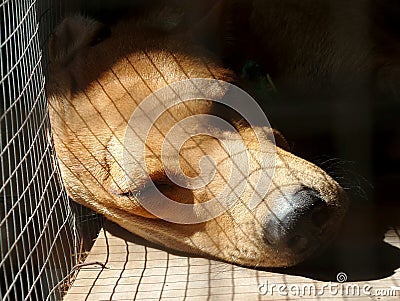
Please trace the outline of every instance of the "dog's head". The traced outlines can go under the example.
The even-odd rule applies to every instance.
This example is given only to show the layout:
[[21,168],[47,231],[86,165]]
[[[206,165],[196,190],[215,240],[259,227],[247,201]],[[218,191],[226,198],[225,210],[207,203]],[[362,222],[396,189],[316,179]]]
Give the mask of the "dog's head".
[[[174,133],[174,125],[194,115],[213,114],[223,117],[224,109],[217,109],[209,99],[196,99],[167,108],[154,122],[143,140],[140,132],[143,127],[139,121],[130,122],[131,116],[148,96],[167,85],[194,78],[206,78],[232,82],[235,76],[220,64],[211,54],[192,43],[187,35],[169,32],[142,21],[122,23],[111,28],[105,28],[100,23],[79,17],[65,19],[51,38],[49,51],[51,60],[48,90],[53,137],[64,183],[70,196],[76,201],[93,209],[132,232],[171,249],[207,256],[242,265],[268,267],[291,266],[303,260],[317,249],[331,240],[337,230],[346,208],[346,197],[341,187],[321,169],[275,145],[271,133],[278,134],[268,128],[234,123],[234,129],[228,130],[198,121],[198,128],[207,129],[207,133],[192,135],[181,143],[177,152],[168,147],[163,150],[163,142],[167,138],[178,141],[182,140],[182,132]],[[165,197],[192,210],[189,216],[201,215],[193,205],[204,204],[221,194],[232,201],[229,206],[215,205],[223,208],[213,217],[192,223],[183,217],[183,223],[166,220],[161,216],[178,217],[183,213],[179,206],[173,207],[164,204]],[[251,208],[250,204],[261,178],[270,175],[268,190],[260,201]],[[182,187],[170,179],[171,175],[190,180],[202,175],[209,179],[204,185]],[[227,96],[225,87],[210,86],[211,94],[217,98]],[[145,208],[140,199],[156,201],[159,215]],[[126,158],[126,152],[135,154],[143,151],[145,164]],[[237,160],[246,160],[246,173],[238,175]],[[257,132],[266,133],[267,139],[260,144]],[[152,105],[154,109],[164,104],[154,97]],[[204,158],[212,158],[212,164],[205,163]],[[171,157],[178,160],[170,164]],[[157,189],[151,189],[150,181]],[[235,186],[228,185],[232,179]]]

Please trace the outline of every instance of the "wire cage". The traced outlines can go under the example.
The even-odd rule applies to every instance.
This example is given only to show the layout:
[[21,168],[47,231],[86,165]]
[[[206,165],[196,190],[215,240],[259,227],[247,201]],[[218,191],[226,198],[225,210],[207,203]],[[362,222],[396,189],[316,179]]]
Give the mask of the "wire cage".
[[2,0],[0,4],[1,98],[0,120],[1,126],[1,136],[0,157],[1,163],[0,186],[0,300],[60,300],[67,289],[73,267],[80,262],[82,247],[77,221],[83,216],[91,214],[83,209],[71,204],[62,186],[51,140],[50,126],[45,91],[45,76],[47,65],[46,45],[48,37],[68,8],[60,1],[46,0],[42,1],[32,0],[23,1],[15,0]]
[[[47,47],[49,37],[61,19],[76,12],[94,14],[97,19],[105,18],[107,22],[112,23],[113,14],[129,6],[138,7],[146,2],[141,0],[68,0],[0,0],[0,85],[0,122],[1,126],[0,159],[0,300],[69,300],[99,298],[95,293],[100,292],[105,299],[112,299],[118,294],[148,301],[150,294],[154,296],[155,284],[159,286],[159,298],[170,293],[182,294],[185,299],[189,291],[200,298],[209,298],[214,295],[234,299],[248,299],[250,295],[247,289],[260,299],[257,287],[263,278],[285,284],[300,283],[305,277],[281,275],[259,270],[246,270],[205,259],[181,258],[156,248],[108,222],[104,222],[104,230],[98,237],[87,263],[82,264],[102,224],[102,218],[93,212],[70,201],[63,187],[53,146],[45,89],[48,62]],[[300,140],[319,139],[329,142],[326,147],[334,149],[331,154],[355,158],[363,164],[359,169],[366,175],[373,175],[372,145],[374,141],[372,106],[367,91],[363,97],[348,104],[346,99],[332,104],[332,110],[324,108],[325,103],[314,104],[278,103],[268,104],[268,113],[286,120],[281,127],[284,131],[291,129],[291,134]],[[371,279],[377,279],[374,285],[397,285],[398,273],[382,282],[375,276],[381,267],[375,249],[362,249],[362,255],[354,248],[362,263],[352,263],[353,257],[340,249],[335,261],[358,269],[363,266]],[[356,228],[363,228],[362,233],[368,233],[381,226],[372,222],[371,213],[366,209],[367,220]],[[80,267],[104,261],[115,268],[110,270],[104,266],[77,274]],[[388,242],[397,247],[400,241],[397,228],[386,236]],[[395,258],[398,253],[397,249],[387,253],[390,267],[399,265]],[[309,279],[309,283],[325,286],[325,282]],[[144,261],[143,266],[128,266],[128,261],[138,264]],[[129,285],[121,280],[123,273],[130,281]],[[257,63],[250,61],[243,72]],[[158,267],[161,274],[155,273],[151,265]],[[201,280],[204,284],[204,291],[198,289]],[[244,279],[250,280],[248,285],[242,285]],[[364,270],[359,279],[365,281]],[[357,217],[351,226],[362,220]],[[359,116],[355,120],[353,112],[358,112]],[[199,280],[198,275],[202,275],[207,279]],[[320,116],[310,123],[311,117]],[[363,129],[363,134],[358,133],[358,129]],[[329,275],[333,280],[337,275]]]

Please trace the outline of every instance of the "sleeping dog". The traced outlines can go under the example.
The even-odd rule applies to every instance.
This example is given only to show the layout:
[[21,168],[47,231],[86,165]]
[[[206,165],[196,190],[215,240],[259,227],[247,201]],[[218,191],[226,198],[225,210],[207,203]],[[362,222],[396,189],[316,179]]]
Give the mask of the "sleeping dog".
[[[347,197],[338,183],[317,166],[290,153],[280,133],[267,126],[254,123],[228,108],[235,100],[229,87],[239,81],[237,75],[223,64],[214,53],[193,38],[197,29],[189,25],[174,27],[177,14],[165,8],[143,18],[125,19],[108,28],[97,21],[79,16],[67,18],[58,26],[49,43],[50,71],[47,89],[53,138],[63,181],[68,193],[73,200],[92,209],[128,230],[150,241],[174,250],[253,267],[285,267],[297,264],[328,243],[337,231],[347,207]],[[184,85],[172,105],[167,105],[159,92],[168,86],[173,93],[180,83],[198,83],[205,93],[183,102],[179,101],[187,91]],[[176,125],[195,115],[215,117],[232,121],[232,127],[221,127],[206,118],[195,119],[193,128],[201,130],[194,135],[191,128],[184,126],[177,130]],[[232,201],[228,204],[216,204],[210,212],[201,208],[219,195]],[[185,180],[190,181],[200,175],[206,176],[209,180],[197,186],[181,185]],[[153,119],[148,131],[144,133],[145,117],[163,107],[162,112]],[[168,137],[181,142],[177,151],[163,144]],[[251,204],[255,194],[260,192],[258,184],[268,179],[258,202]],[[146,206],[146,199],[156,205],[156,212]],[[177,205],[166,205],[166,198]],[[264,134],[265,139],[259,139],[259,133]],[[134,158],[139,152],[141,161]],[[262,5],[262,1],[255,1],[255,5]],[[173,157],[176,164],[168,164]],[[211,164],[203,164],[209,157]],[[140,117],[132,119],[138,111]],[[242,186],[239,192],[235,186]],[[246,172],[242,172],[242,162]],[[171,174],[179,179],[171,179]]]

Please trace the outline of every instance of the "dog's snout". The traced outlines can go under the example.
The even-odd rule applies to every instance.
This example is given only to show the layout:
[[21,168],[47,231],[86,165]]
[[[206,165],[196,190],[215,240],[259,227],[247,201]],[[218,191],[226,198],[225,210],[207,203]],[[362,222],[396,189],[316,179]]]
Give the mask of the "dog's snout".
[[277,206],[271,209],[271,213],[267,219],[263,233],[264,239],[266,243],[278,251],[289,251],[299,254],[314,250],[320,245],[322,236],[325,234],[325,229],[331,217],[328,207],[325,201],[321,198],[317,192],[311,189],[305,188],[293,194],[284,197]]

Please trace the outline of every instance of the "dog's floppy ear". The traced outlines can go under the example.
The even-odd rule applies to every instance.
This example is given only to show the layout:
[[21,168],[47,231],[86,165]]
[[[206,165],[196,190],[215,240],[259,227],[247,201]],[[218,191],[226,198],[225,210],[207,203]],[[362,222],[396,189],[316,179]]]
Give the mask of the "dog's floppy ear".
[[[92,60],[87,60],[92,56],[91,51],[97,51],[94,46],[100,43],[111,36],[111,30],[98,21],[77,15],[64,19],[49,39],[48,50],[50,63],[49,74],[52,79],[47,85],[47,91],[48,95],[57,94],[66,96],[82,89],[89,83],[95,79],[101,70],[95,66]],[[91,61],[92,67],[86,66]]]
[[63,21],[57,28],[50,38],[49,45],[49,57],[51,62],[62,62],[66,63],[72,59],[73,59],[77,52],[86,47],[90,47],[98,44],[108,37],[111,33],[110,29],[101,23],[92,19],[77,15],[64,19]]

